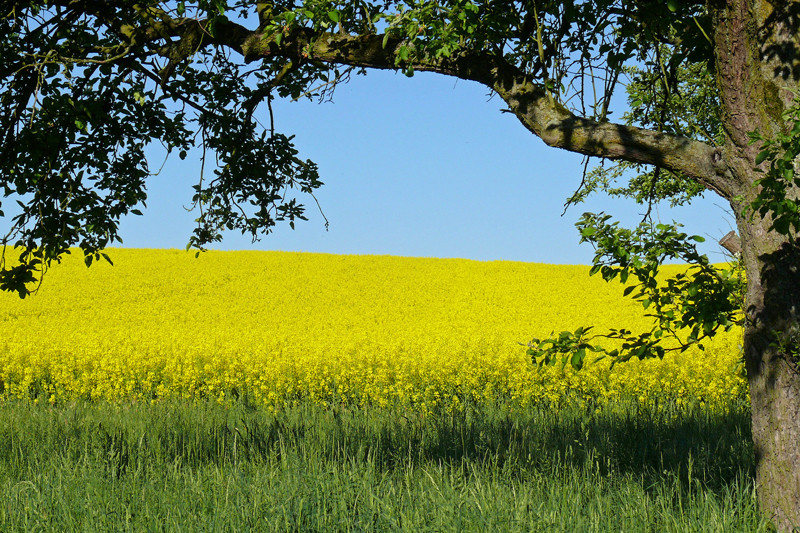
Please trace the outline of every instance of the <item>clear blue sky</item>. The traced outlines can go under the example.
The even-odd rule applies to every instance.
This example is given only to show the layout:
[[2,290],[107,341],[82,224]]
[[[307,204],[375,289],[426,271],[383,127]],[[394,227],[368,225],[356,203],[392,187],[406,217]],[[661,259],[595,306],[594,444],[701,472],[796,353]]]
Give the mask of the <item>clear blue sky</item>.
[[[579,184],[582,168],[580,156],[549,147],[525,129],[512,114],[499,112],[504,106],[499,97],[489,98],[487,89],[477,84],[422,72],[410,79],[395,72],[371,72],[366,76],[354,76],[349,84],[338,87],[332,103],[276,101],[276,129],[293,134],[302,157],[316,161],[324,184],[317,195],[331,226],[327,232],[314,204],[308,205],[309,222],[300,222],[293,231],[284,225],[255,244],[233,232],[216,248],[323,252],[342,254],[381,254],[574,264],[588,264],[593,256],[591,246],[580,245],[574,223],[584,211],[607,211],[629,224],[638,221],[643,208],[631,202],[601,198],[573,207],[562,217],[563,203]],[[186,212],[199,171],[198,154],[192,154],[184,161],[171,157],[160,174],[149,181],[149,201],[143,217],[128,217],[120,230],[126,247],[185,248],[196,214]],[[687,232],[707,237],[703,250],[715,261],[723,258],[715,241],[730,230],[734,220],[723,209],[725,202],[711,193],[688,208],[670,209],[662,205],[657,212],[662,221],[682,221]],[[151,168],[158,168],[160,161],[152,160]]]

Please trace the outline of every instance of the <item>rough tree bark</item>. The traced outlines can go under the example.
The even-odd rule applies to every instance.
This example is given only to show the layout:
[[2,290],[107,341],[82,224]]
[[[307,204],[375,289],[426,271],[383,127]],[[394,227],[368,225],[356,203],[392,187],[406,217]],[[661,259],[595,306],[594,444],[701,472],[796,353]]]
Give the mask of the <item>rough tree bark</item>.
[[765,230],[764,224],[750,222],[741,212],[736,212],[743,238],[743,258],[747,272],[746,319],[744,347],[752,407],[752,430],[756,463],[757,489],[762,512],[771,517],[781,531],[790,531],[800,526],[800,377],[796,357],[798,353],[798,310],[800,306],[800,255],[797,242],[776,238]]
[[799,2],[783,2],[731,0],[718,6],[715,23],[716,64],[722,101],[723,121],[728,139],[725,148],[725,157],[745,202],[731,202],[738,224],[747,281],[744,347],[752,405],[752,430],[755,449],[758,493],[762,511],[772,519],[781,531],[789,531],[800,526],[800,375],[797,362],[799,336],[800,288],[800,248],[797,240],[768,231],[769,221],[751,217],[742,207],[757,194],[752,183],[761,176],[755,170],[755,157],[759,147],[748,143],[748,131],[758,131],[768,138],[786,127],[780,113],[791,104],[799,85],[798,59],[800,6]]

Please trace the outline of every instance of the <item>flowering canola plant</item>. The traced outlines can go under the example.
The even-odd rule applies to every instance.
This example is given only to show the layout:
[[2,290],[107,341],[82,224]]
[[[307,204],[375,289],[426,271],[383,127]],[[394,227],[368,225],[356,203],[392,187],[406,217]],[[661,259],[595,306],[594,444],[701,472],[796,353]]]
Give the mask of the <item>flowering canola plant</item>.
[[38,294],[23,301],[9,293],[0,294],[0,399],[24,398],[38,401],[188,398],[244,399],[273,409],[300,401],[386,406],[399,405],[414,409],[457,408],[471,402],[501,402],[516,407],[538,402],[559,405],[576,400],[600,406],[614,398],[631,397],[647,403],[667,397],[679,401],[701,401],[717,410],[747,396],[747,384],[735,371],[739,354],[740,330],[717,336],[704,353],[690,351],[659,360],[633,361],[610,368],[602,361],[579,372],[558,367],[537,368],[526,354],[526,340],[591,324],[597,329],[623,327],[636,331],[649,325],[639,305],[622,297],[622,287],[588,276],[588,267],[509,262],[272,252],[206,252],[197,257],[184,251],[112,249],[109,253],[116,266],[98,262],[87,270],[78,251],[48,272]]

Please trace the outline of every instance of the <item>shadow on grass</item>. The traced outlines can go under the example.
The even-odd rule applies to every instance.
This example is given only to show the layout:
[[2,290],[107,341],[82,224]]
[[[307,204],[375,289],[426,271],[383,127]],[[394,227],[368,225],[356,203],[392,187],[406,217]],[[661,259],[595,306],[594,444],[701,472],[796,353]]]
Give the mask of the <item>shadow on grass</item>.
[[190,468],[202,465],[277,462],[290,455],[295,460],[362,463],[379,471],[434,465],[495,470],[510,478],[522,479],[533,471],[558,476],[577,469],[593,476],[635,476],[648,486],[669,475],[685,486],[698,481],[712,492],[722,490],[743,476],[752,479],[754,463],[748,410],[745,405],[717,415],[701,408],[678,408],[674,403],[645,409],[635,404],[619,404],[599,410],[576,408],[552,409],[537,407],[511,411],[501,406],[469,407],[459,412],[422,415],[398,409],[298,406],[274,414],[240,404],[225,407],[209,402],[192,403],[169,401],[156,404],[100,404],[76,403],[53,408],[22,403],[0,403],[0,467],[10,478],[57,462],[61,464],[90,460],[100,464],[108,476],[119,478],[135,470],[143,471],[177,464]]

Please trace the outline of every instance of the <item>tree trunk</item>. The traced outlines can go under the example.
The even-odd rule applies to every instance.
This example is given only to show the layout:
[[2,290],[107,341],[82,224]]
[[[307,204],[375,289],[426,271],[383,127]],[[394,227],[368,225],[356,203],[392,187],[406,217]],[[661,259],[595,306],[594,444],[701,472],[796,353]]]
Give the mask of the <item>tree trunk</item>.
[[766,221],[752,221],[746,216],[739,220],[748,285],[745,308],[746,316],[744,347],[752,407],[752,431],[756,463],[757,491],[762,514],[772,520],[781,532],[800,531],[800,371],[797,364],[800,351],[800,249],[799,242],[765,231]]
[[[774,138],[775,134],[786,129],[781,113],[792,104],[794,93],[800,86],[800,41],[797,36],[800,25],[800,0],[720,0],[714,3],[714,42],[717,77],[721,100],[721,117],[727,139],[722,151],[742,200],[731,198],[731,206],[736,214],[747,281],[745,316],[744,352],[752,405],[752,430],[756,462],[757,491],[762,514],[771,519],[781,532],[800,531],[800,371],[797,364],[800,351],[800,244],[797,239],[769,231],[770,221],[761,219],[745,208],[759,193],[753,182],[764,176],[755,170],[759,144],[750,144],[749,133],[757,130],[764,138]],[[791,185],[787,194],[795,195],[799,192]]]

